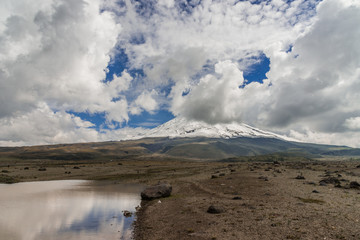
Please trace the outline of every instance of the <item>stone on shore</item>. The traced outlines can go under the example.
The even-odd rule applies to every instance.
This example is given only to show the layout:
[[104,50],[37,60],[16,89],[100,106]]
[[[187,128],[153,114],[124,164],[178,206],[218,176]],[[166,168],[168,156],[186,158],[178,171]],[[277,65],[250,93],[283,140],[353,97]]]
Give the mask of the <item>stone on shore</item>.
[[170,196],[172,191],[172,187],[170,184],[166,183],[162,183],[157,185],[148,187],[144,190],[141,192],[141,196],[142,200],[150,200],[158,198],[168,197]]

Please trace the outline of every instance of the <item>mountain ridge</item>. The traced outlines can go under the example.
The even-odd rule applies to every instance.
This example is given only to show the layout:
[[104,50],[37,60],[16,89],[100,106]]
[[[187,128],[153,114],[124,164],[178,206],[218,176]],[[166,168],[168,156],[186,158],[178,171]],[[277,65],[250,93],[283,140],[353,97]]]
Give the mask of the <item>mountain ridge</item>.
[[168,122],[129,139],[118,141],[69,144],[46,145],[27,147],[0,147],[0,160],[9,158],[16,159],[31,159],[74,160],[78,161],[89,160],[94,161],[120,159],[126,160],[151,158],[162,159],[205,160],[215,160],[238,159],[239,157],[264,156],[271,154],[309,158],[317,158],[333,156],[337,157],[348,156],[360,156],[360,149],[341,146],[308,143],[292,140],[287,137],[255,128],[245,124],[233,123],[213,125],[198,121],[191,121],[181,118],[176,118]]
[[179,138],[190,137],[190,138],[197,137],[218,138],[222,138],[226,139],[242,137],[259,138],[274,138],[283,140],[288,141],[298,141],[285,136],[284,136],[267,131],[261,130],[243,123],[235,123],[237,122],[218,124],[209,124],[205,122],[192,120],[190,121],[184,118],[177,117],[155,128],[151,129],[144,134],[135,136],[132,139],[159,137]]

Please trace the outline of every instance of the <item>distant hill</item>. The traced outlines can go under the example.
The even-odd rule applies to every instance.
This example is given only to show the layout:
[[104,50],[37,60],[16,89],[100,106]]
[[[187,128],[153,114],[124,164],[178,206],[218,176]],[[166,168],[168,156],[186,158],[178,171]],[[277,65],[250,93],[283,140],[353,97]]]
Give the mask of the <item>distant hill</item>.
[[244,156],[256,156],[272,154],[277,154],[281,156],[297,156],[309,158],[328,156],[360,156],[360,149],[343,146],[324,145],[287,141],[276,138],[255,137],[220,138],[195,137],[187,138],[176,138],[161,137],[157,138],[147,138],[136,140],[89,143],[65,144],[41,146],[23,147],[12,147],[0,148],[0,158],[31,159],[76,160],[89,160],[93,161],[100,160],[155,158],[194,160],[216,160],[233,159]]
[[294,156],[314,157],[329,156],[360,156],[360,149],[356,149],[344,146],[324,145],[286,141],[274,138],[262,138],[242,137],[226,139],[218,138],[207,138],[202,137],[198,138],[176,138],[172,139],[164,138],[159,138],[152,144],[142,143],[141,146],[154,153],[166,154],[172,156],[206,159],[219,159],[236,157],[241,156],[254,156],[277,153]]

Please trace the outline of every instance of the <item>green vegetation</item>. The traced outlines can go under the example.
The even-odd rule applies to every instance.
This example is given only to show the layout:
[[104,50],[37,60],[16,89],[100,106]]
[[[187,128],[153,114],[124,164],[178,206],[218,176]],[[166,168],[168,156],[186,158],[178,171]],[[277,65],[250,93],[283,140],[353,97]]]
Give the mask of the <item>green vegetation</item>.
[[16,178],[2,174],[0,174],[0,183],[4,183],[8,184],[17,183],[18,181]]

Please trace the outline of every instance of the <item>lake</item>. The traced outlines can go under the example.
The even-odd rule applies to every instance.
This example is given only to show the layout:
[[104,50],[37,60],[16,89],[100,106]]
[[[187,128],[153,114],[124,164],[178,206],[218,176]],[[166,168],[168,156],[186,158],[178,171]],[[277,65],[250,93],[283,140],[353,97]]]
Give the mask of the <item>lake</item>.
[[64,180],[60,181],[31,182],[11,184],[0,184],[0,239],[13,240],[60,240],[64,239],[69,240],[74,239],[78,240],[121,239],[131,239],[132,229],[132,224],[134,220],[134,215],[131,217],[124,217],[123,211],[135,212],[135,208],[140,205],[141,200],[140,193],[143,188],[142,186],[133,184],[118,184],[106,182],[87,181],[79,180]]

